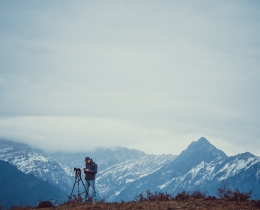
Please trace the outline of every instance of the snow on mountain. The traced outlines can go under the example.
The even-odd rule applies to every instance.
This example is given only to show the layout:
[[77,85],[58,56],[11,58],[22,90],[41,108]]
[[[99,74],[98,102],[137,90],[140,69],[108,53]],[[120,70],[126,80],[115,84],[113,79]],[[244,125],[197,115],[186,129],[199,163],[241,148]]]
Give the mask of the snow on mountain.
[[26,174],[32,174],[36,177],[43,180],[47,180],[51,183],[60,187],[63,191],[67,191],[71,188],[69,185],[70,181],[67,176],[64,176],[65,172],[63,168],[56,162],[48,157],[43,151],[36,152],[31,148],[25,144],[4,140],[0,140],[0,160],[6,161],[17,167],[18,169]]
[[67,200],[67,195],[63,192],[57,187],[53,185],[46,181],[41,180],[30,174],[26,174],[17,169],[18,168],[5,161],[0,160],[0,203],[1,209],[15,209],[11,206],[31,206],[36,205],[39,201],[44,200],[48,200],[46,199],[52,198],[56,200],[60,203],[62,203]]
[[146,176],[131,182],[127,187],[122,189],[115,199],[118,200],[122,199],[129,200],[133,199],[137,195],[141,193],[145,193],[147,189],[154,191],[162,191],[174,194],[184,190],[189,191],[199,190],[203,192],[207,192],[207,194],[216,195],[216,190],[222,183],[224,180],[227,184],[231,184],[233,188],[239,189],[243,191],[254,189],[254,193],[260,197],[260,186],[259,177],[260,163],[259,158],[249,153],[245,153],[230,157],[226,156],[223,151],[219,150],[203,137],[197,141],[191,143],[182,153],[172,160],[167,162],[158,170]]
[[[4,140],[0,140],[0,159],[8,162],[17,167],[21,171],[27,174],[31,174],[43,180],[47,180],[56,185],[69,194],[70,194],[74,181],[74,174],[75,176],[74,168],[83,168],[85,163],[84,161],[86,156],[89,156],[94,159],[98,165],[98,172],[97,177],[103,174],[107,167],[112,167],[118,164],[125,165],[125,166],[132,161],[137,161],[141,159],[138,168],[142,162],[142,158],[146,157],[146,163],[143,163],[143,166],[147,165],[145,172],[147,174],[151,173],[157,169],[148,165],[148,159],[154,160],[158,156],[151,155],[147,155],[143,152],[137,150],[120,147],[109,149],[99,148],[94,151],[90,152],[69,153],[55,152],[57,153],[47,154],[40,150],[32,148],[25,144]],[[163,163],[166,161],[168,156],[164,158],[159,158]],[[102,192],[103,188],[102,189],[98,187],[103,185],[97,185],[98,191]],[[133,179],[129,179],[125,182],[131,182]],[[146,176],[143,172],[139,176]],[[148,171],[150,167],[152,171]],[[126,171],[126,168],[121,169]],[[138,176],[138,173],[135,174]]]
[[98,165],[98,171],[101,171],[113,165],[124,162],[128,160],[131,160],[138,159],[146,155],[145,153],[138,150],[125,148],[126,147],[118,147],[113,149],[105,148],[97,148],[93,151],[79,152],[75,153],[61,152],[57,152],[49,154],[52,158],[56,161],[65,169],[67,174],[70,176],[74,176],[73,168],[82,168],[86,165],[84,161],[86,156],[91,157]]
[[73,168],[84,168],[84,158],[89,155],[98,165],[98,172],[96,178],[96,186],[98,193],[101,197],[111,201],[131,200],[140,193],[144,193],[149,189],[152,191],[161,191],[175,194],[183,190],[191,191],[198,190],[205,192],[211,195],[215,195],[218,187],[224,182],[231,185],[232,188],[245,191],[254,189],[254,193],[260,198],[260,158],[248,152],[229,157],[223,152],[210,143],[206,138],[202,137],[197,141],[192,142],[188,147],[177,156],[171,155],[149,155],[137,150],[133,150],[121,147],[113,149],[109,149],[99,148],[92,152],[70,153],[60,153],[47,154],[40,150],[33,149],[26,145],[14,142],[0,140],[0,160],[4,160],[14,165],[23,172],[32,174],[44,180],[47,180],[69,193],[72,187],[74,179],[74,173]]
[[98,172],[96,178],[96,186],[98,193],[102,198],[107,197],[111,200],[119,194],[122,188],[126,188],[128,184],[142,177],[144,177],[158,170],[167,162],[175,158],[175,155],[163,155],[159,156],[155,155],[148,155],[138,150],[130,149],[122,147],[118,147],[113,149],[98,148],[95,150],[90,152],[68,153],[57,152],[49,155],[63,167],[66,172],[71,178],[71,183],[74,178],[74,171],[71,171],[72,168],[84,168],[84,163],[85,157],[88,156],[92,158],[98,165]]
[[172,155],[145,155],[138,159],[134,159],[123,162],[112,166],[100,172],[99,173],[97,179],[97,187],[99,191],[101,197],[105,197],[110,200],[114,200],[118,196],[122,190],[126,189],[130,183],[135,181],[143,177],[145,177],[159,170],[166,162],[174,160],[176,156]]
[[260,158],[255,156],[250,153],[246,152],[248,153],[243,153],[235,156],[228,159],[228,161],[225,161],[224,166],[215,174],[217,175],[221,173],[221,175],[218,179],[219,181],[224,180],[241,172],[242,171],[249,169],[249,168],[258,163],[260,163]]
[[[260,158],[253,155],[249,153],[245,153],[234,156],[228,157],[223,161],[216,162],[215,159],[209,163],[203,161],[196,166],[191,168],[189,172],[179,177],[175,177],[171,180],[167,180],[163,185],[159,186],[160,189],[168,192],[177,193],[180,189],[190,191],[198,189],[204,192],[207,192],[213,195],[216,194],[216,190],[222,183],[224,180],[228,185],[228,183],[234,185],[231,187],[246,191],[247,190],[254,189],[256,194],[260,195],[259,189],[260,183],[258,182],[259,178],[260,162]],[[256,183],[250,186],[247,177],[251,176],[250,181]]]

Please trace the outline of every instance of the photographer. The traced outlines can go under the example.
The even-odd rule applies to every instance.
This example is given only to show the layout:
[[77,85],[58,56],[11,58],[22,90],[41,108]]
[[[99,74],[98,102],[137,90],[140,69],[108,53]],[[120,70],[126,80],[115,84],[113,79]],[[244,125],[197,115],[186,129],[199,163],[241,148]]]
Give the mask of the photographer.
[[97,165],[90,157],[86,157],[85,160],[86,169],[85,167],[84,169],[86,184],[86,193],[85,202],[87,202],[89,195],[89,187],[91,187],[93,191],[93,202],[95,203],[97,201],[96,198],[95,179],[95,176],[97,172]]

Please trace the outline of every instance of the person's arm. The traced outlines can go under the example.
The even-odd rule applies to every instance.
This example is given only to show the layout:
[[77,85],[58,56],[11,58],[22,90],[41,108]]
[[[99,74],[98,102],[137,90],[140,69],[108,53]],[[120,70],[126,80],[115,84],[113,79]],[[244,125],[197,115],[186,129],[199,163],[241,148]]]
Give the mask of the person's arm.
[[88,170],[85,168],[84,169],[84,174],[86,174]]
[[94,165],[93,169],[84,169],[84,173],[97,173],[97,164],[94,164]]

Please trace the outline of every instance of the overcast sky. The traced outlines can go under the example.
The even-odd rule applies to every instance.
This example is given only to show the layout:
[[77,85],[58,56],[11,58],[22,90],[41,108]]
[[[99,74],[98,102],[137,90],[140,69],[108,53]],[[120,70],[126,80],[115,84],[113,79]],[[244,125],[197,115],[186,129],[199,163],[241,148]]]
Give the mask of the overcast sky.
[[175,0],[150,1],[146,0],[110,1],[100,0],[90,1],[14,0],[12,1],[0,1],[0,137],[23,142],[48,151],[63,150],[69,151],[90,150],[96,147],[105,147],[124,146],[141,150],[147,153],[158,154],[178,154],[192,142],[203,136],[229,156],[248,151],[260,157],[260,5],[260,1],[246,1],[238,0],[220,1],[199,0],[195,1]]

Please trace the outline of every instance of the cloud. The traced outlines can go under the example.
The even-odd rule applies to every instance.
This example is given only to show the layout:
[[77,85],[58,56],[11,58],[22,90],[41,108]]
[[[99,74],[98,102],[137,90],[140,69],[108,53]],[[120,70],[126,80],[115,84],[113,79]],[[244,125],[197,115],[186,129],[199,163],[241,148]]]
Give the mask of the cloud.
[[[182,123],[179,122],[174,124],[170,123],[166,125],[151,124],[144,122],[126,121],[117,119],[103,118],[69,117],[53,117],[49,116],[39,117],[34,116],[32,117],[18,117],[4,118],[0,119],[0,138],[11,139],[24,142],[30,145],[50,152],[57,151],[88,151],[93,150],[98,147],[103,147],[112,148],[118,146],[124,146],[144,151],[151,154],[178,154],[188,146],[191,142],[199,139],[205,133],[210,142],[230,155],[234,155],[238,152],[244,152],[245,148],[240,136],[235,133],[229,133],[231,129],[229,128],[219,133],[215,131],[215,127],[205,125],[202,127],[200,123],[187,121]],[[255,143],[255,139],[251,139],[253,136],[242,136],[249,142]],[[229,137],[232,141],[228,142],[221,136]]]
[[52,139],[52,147],[56,149],[74,136],[78,139],[79,147],[75,145],[70,147],[76,150],[82,146],[85,138],[95,140],[92,147],[100,145],[123,145],[142,149],[150,153],[179,153],[192,141],[204,136],[229,154],[241,153],[245,148],[258,155],[257,147],[259,135],[259,108],[260,103],[259,84],[260,73],[259,69],[260,45],[258,36],[260,28],[259,4],[240,1],[223,1],[216,3],[202,0],[197,2],[184,1],[160,2],[121,1],[101,2],[80,1],[76,3],[68,1],[43,1],[19,3],[0,2],[0,100],[0,117],[3,137],[30,139],[30,142],[43,142]]
[[154,142],[154,143],[171,137],[172,135],[169,131],[157,129],[151,129],[138,127],[133,124],[114,119],[74,117],[19,117],[15,118],[5,118],[0,120],[0,128],[1,138],[9,138],[23,141],[33,146],[42,148],[47,151],[55,151],[59,150],[64,151],[85,151],[92,150],[97,147],[109,147],[124,146],[133,147],[141,142],[147,144]]

